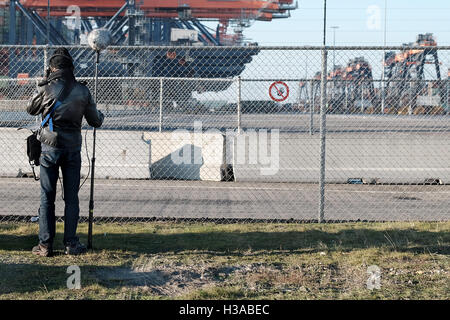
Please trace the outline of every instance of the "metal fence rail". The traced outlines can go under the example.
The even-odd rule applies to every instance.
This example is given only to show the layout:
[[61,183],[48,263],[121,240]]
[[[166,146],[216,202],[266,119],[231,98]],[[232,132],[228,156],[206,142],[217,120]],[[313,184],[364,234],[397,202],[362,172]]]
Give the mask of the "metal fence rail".
[[[96,217],[113,221],[172,218],[180,219],[293,221],[325,221],[448,220],[450,216],[450,145],[449,87],[450,47],[111,47],[102,53],[99,67],[98,106],[107,115],[102,128],[97,131],[96,171]],[[3,146],[0,155],[0,221],[35,216],[39,205],[39,184],[31,179],[24,140],[30,131],[16,129],[36,124],[40,120],[26,114],[25,107],[43,74],[51,48],[44,46],[0,46],[0,139]],[[94,55],[89,48],[72,45],[69,49],[75,60],[76,77],[93,91]],[[85,124],[84,129],[82,180],[89,174],[89,157],[92,150],[92,131]],[[81,215],[86,217],[88,210],[88,186],[80,190]],[[63,200],[57,197],[57,215],[63,216]]]

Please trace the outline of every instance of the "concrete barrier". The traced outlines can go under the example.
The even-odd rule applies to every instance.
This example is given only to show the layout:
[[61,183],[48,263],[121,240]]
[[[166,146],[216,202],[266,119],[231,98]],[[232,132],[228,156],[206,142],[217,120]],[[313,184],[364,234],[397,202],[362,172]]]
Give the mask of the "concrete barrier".
[[[150,157],[148,144],[142,140],[142,132],[136,131],[121,131],[103,130],[99,129],[96,134],[96,150],[95,177],[101,178],[122,179],[150,179],[149,160]],[[82,174],[87,175],[89,167],[88,158],[86,155],[86,148],[84,144],[84,136],[85,132],[83,130],[82,165]],[[89,157],[89,162],[92,155],[92,146],[93,140],[92,129],[87,132],[87,149]]]
[[329,170],[327,181],[334,182],[346,181],[350,178],[361,178],[368,181],[375,181],[381,183],[423,183],[429,180],[438,180],[442,183],[450,183],[450,133],[441,132],[431,133],[402,133],[398,133],[332,134],[327,140],[327,166]]
[[26,143],[26,139],[31,133],[31,131],[23,129],[19,130],[16,128],[2,128],[0,131],[2,145],[0,150],[0,176],[7,177],[15,177],[20,176],[24,173],[31,173],[31,169],[28,161]]
[[[132,179],[147,179],[150,177],[149,170],[149,149],[147,144],[143,141],[141,132],[123,131],[97,130],[96,155],[96,161],[95,176],[99,178]],[[26,153],[26,137],[32,133],[28,130],[18,130],[14,128],[2,128],[0,131],[3,145],[0,153],[0,176],[11,177],[15,177],[24,173],[30,174],[31,170]],[[85,131],[83,131],[82,163],[82,167],[81,171],[82,175],[88,175],[90,159],[86,155],[86,148],[84,144],[84,139]],[[87,132],[87,147],[89,156],[92,157],[92,144],[93,140],[92,129]],[[39,174],[39,167],[36,167],[36,173]]]
[[[349,179],[355,178],[370,182],[389,183],[423,183],[429,179],[438,180],[442,183],[450,183],[450,133],[437,133],[335,133],[327,135],[326,148],[326,183],[347,183]],[[320,154],[320,142],[319,135],[279,133],[272,131],[265,135],[258,132],[254,133],[247,131],[242,134],[230,135],[227,139],[227,162],[232,162],[235,181],[296,182],[317,183],[319,178]]]
[[[179,131],[161,133],[152,132],[97,130],[96,170],[95,175],[99,178],[126,179],[168,179],[221,181],[225,167],[232,166],[235,181],[284,182],[293,182],[316,183],[319,177],[320,145],[319,135],[310,136],[306,133],[278,133],[278,131],[248,130],[240,134],[232,131],[225,136],[218,131],[198,132]],[[360,132],[356,133],[331,133],[327,135],[326,148],[326,183],[347,183],[349,179],[359,179],[370,182],[387,183],[423,183],[427,180],[450,184],[450,132],[417,132],[411,133]],[[0,176],[15,177],[31,172],[26,153],[26,138],[31,131],[12,128],[1,128],[2,146],[0,153]],[[87,175],[90,160],[86,156],[86,150],[83,140],[82,157],[82,174]],[[87,134],[88,157],[92,157],[92,129]]]
[[185,130],[177,130],[173,132],[150,132],[144,134],[144,139],[149,143],[150,149],[150,163],[151,179],[204,180],[213,181],[221,181],[222,177],[221,171],[225,160],[224,147],[224,137],[220,132],[211,130],[204,133],[198,132],[189,132]]
[[286,182],[316,182],[318,178],[319,150],[319,141],[318,137],[300,134],[287,134],[279,133],[275,130],[268,132],[264,130],[256,131],[247,130],[241,134],[228,134],[226,140],[227,162],[232,164],[235,181]]

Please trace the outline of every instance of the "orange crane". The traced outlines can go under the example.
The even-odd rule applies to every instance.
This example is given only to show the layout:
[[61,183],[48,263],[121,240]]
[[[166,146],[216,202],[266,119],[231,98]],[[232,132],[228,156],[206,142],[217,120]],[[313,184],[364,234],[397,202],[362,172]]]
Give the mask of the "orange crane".
[[[365,107],[369,107],[375,103],[375,91],[373,83],[372,69],[369,63],[362,57],[356,57],[348,62],[346,66],[337,66],[327,74],[328,86],[327,94],[329,98],[329,108],[328,112],[333,113],[352,113],[365,111]],[[314,76],[314,86],[312,90],[314,96],[314,101],[320,101],[320,86],[321,72],[317,72]]]
[[[444,98],[441,78],[440,65],[437,51],[435,48],[438,44],[430,32],[425,34],[419,34],[415,43],[404,44],[404,49],[398,53],[391,51],[385,53],[385,77],[387,81],[385,88],[385,95],[387,104],[390,108],[391,112],[399,112],[407,106],[412,109],[417,106],[417,97],[427,95],[427,85],[424,70],[426,64],[434,64],[436,76],[436,80],[431,85],[437,87],[442,102]],[[413,46],[421,48],[408,48]]]

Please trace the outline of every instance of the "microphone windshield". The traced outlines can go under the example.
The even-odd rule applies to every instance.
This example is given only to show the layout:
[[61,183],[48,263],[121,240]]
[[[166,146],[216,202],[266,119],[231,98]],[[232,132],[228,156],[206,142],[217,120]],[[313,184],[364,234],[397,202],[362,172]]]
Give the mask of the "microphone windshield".
[[95,29],[90,32],[87,39],[88,41],[89,46],[93,49],[97,51],[100,51],[106,48],[111,42],[112,38],[110,33],[109,30],[102,28],[98,29]]

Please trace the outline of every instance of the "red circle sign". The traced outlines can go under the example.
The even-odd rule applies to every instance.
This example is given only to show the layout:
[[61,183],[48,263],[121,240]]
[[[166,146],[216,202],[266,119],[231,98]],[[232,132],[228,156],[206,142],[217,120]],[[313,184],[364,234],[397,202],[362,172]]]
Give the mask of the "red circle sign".
[[287,99],[289,95],[289,88],[286,83],[285,83],[281,81],[277,81],[273,83],[272,83],[270,87],[269,88],[269,94],[272,100],[279,102],[283,101]]

